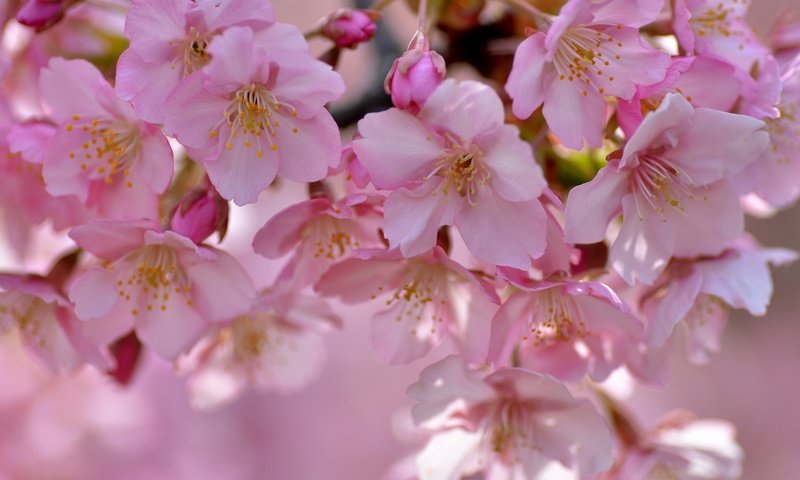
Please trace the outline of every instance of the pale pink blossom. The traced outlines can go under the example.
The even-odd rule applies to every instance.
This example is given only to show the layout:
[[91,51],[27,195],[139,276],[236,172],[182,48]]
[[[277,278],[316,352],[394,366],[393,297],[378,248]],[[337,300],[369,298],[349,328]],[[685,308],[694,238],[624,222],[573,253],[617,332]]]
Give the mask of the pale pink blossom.
[[378,237],[378,225],[381,217],[376,198],[362,194],[347,197],[335,202],[326,197],[318,197],[295,204],[283,210],[270,219],[256,234],[253,240],[253,248],[255,252],[268,258],[279,258],[293,250],[292,256],[282,270],[278,278],[280,282],[290,282],[298,288],[313,284],[333,264],[348,257],[355,248],[371,248],[383,246]]
[[274,23],[274,13],[269,0],[199,0],[133,0],[126,18],[125,33],[130,41],[130,46],[120,57],[117,65],[116,88],[121,98],[131,101],[141,118],[154,123],[163,123],[165,119],[164,102],[178,85],[181,79],[194,73],[209,63],[211,56],[206,49],[213,38],[233,26],[246,26],[258,31]]
[[773,289],[769,265],[784,265],[794,261],[798,257],[794,251],[777,248],[760,248],[749,237],[745,237],[718,256],[689,260],[674,261],[662,275],[659,282],[642,294],[640,303],[647,320],[645,332],[648,344],[654,347],[663,347],[673,336],[673,331],[679,324],[685,329],[690,358],[697,363],[705,363],[711,354],[720,350],[720,337],[727,321],[729,308],[741,308],[756,316],[765,316]]
[[[543,116],[552,131],[567,148],[580,149],[585,143],[598,148],[602,143],[607,114],[606,95],[628,100],[635,94],[637,85],[649,85],[663,80],[670,62],[669,56],[646,45],[641,39],[637,27],[636,14],[632,14],[627,24],[625,14],[607,15],[600,11],[594,12],[588,0],[570,0],[562,8],[559,14],[545,32],[538,32],[523,41],[515,53],[513,66],[505,87],[513,101],[512,109],[515,116],[524,120],[543,104]],[[604,2],[608,4],[623,4],[627,2]]]
[[56,372],[72,372],[86,363],[91,363],[99,367],[105,367],[107,362],[98,349],[82,334],[80,322],[75,316],[71,304],[46,278],[31,275],[27,276],[7,274],[0,274],[0,325],[0,333],[13,329],[17,330],[28,349],[50,370]]
[[750,0],[676,0],[673,6],[673,29],[680,44],[689,55],[704,55],[728,62],[745,71],[750,71],[754,61],[766,55],[770,51],[762,43],[748,24],[745,17],[749,8]]
[[779,114],[776,118],[765,118],[767,131],[769,135],[770,145],[757,160],[744,169],[737,178],[741,191],[753,193],[772,208],[785,208],[795,202],[800,194],[800,56],[796,61],[785,66],[779,81],[781,89],[779,101],[775,106]]
[[377,29],[375,22],[380,16],[380,12],[372,10],[352,9],[349,8],[337,10],[330,14],[325,20],[320,30],[323,35],[335,43],[337,47],[346,48],[354,48],[359,44],[369,41],[374,35]]
[[503,368],[487,375],[468,369],[461,358],[450,356],[422,371],[418,382],[409,387],[408,394],[417,401],[412,410],[412,416],[418,425],[435,433],[417,459],[418,474],[422,480],[455,480],[482,472],[488,480],[572,478],[606,470],[612,466],[612,438],[607,424],[588,400],[574,398],[564,386],[550,378],[521,369]]
[[624,363],[641,339],[642,324],[611,288],[599,282],[553,278],[553,279],[516,286],[520,289],[505,301],[493,319],[489,355],[489,360],[496,365],[508,365],[513,354],[521,366],[539,373],[551,375],[561,381],[577,382],[587,374],[595,381],[603,381],[615,369]]
[[739,98],[742,88],[741,82],[736,75],[736,68],[725,62],[706,57],[678,57],[673,59],[664,80],[653,85],[639,86],[635,95],[629,100],[619,100],[616,111],[617,119],[627,136],[633,135],[647,112],[656,110],[665,95],[672,92],[681,94],[695,107],[703,107],[723,111],[730,111]]
[[158,196],[166,190],[171,181],[173,170],[173,155],[166,138],[158,127],[142,122],[128,103],[118,98],[113,89],[94,66],[83,60],[66,60],[54,57],[40,75],[40,88],[45,110],[57,126],[57,130],[48,143],[42,172],[47,190],[53,196],[73,195],[105,217],[121,217],[157,216]]
[[691,257],[719,254],[743,232],[744,220],[737,193],[730,182],[730,177],[757,158],[767,146],[768,136],[762,129],[764,123],[751,117],[702,108],[695,109],[682,95],[668,94],[657,110],[647,115],[625,146],[618,158],[610,160],[592,181],[574,188],[569,195],[566,208],[566,239],[575,243],[595,243],[603,240],[608,224],[622,212],[623,218],[621,228],[610,249],[609,263],[630,285],[637,281],[651,285],[672,257]]
[[417,116],[396,108],[368,115],[357,124],[362,137],[353,141],[353,149],[377,188],[393,190],[384,204],[384,232],[392,247],[398,247],[405,257],[418,255],[434,247],[438,227],[455,224],[469,251],[479,259],[489,263],[527,269],[533,258],[543,255],[546,238],[546,215],[538,198],[545,188],[545,181],[529,144],[521,139],[515,126],[505,124],[502,102],[496,93],[486,85],[471,81],[458,82],[451,79],[442,83],[430,97]]
[[698,419],[688,412],[676,411],[668,414],[651,430],[642,434],[636,433],[635,438],[629,439],[631,443],[623,447],[621,458],[612,470],[599,476],[598,480],[620,480],[660,478],[680,480],[732,480],[740,478],[743,453],[735,438],[736,434],[734,426],[728,422],[714,419]]
[[163,232],[152,222],[146,220],[106,221],[93,222],[71,229],[70,236],[78,245],[104,261],[81,274],[71,286],[68,297],[75,303],[75,314],[86,323],[85,330],[96,342],[107,344],[134,329],[143,343],[165,358],[172,359],[190,348],[213,323],[226,322],[246,312],[254,295],[252,282],[238,262],[227,253],[207,246],[199,246],[187,238],[170,231]]
[[321,369],[325,357],[322,333],[334,327],[340,327],[342,322],[321,299],[282,288],[262,295],[257,298],[248,312],[237,317],[222,327],[197,348],[195,363],[191,368],[187,384],[193,406],[203,409],[215,407],[233,400],[249,386],[265,392],[274,391],[283,394],[295,392],[314,380]]
[[194,157],[205,166],[211,181],[223,198],[234,200],[239,205],[255,202],[258,196],[278,174],[287,179],[299,182],[319,181],[326,176],[329,168],[338,166],[341,154],[341,143],[338,127],[324,105],[338,98],[345,89],[341,77],[327,65],[313,58],[301,33],[293,25],[275,24],[256,33],[245,27],[232,27],[212,39],[206,50],[213,59],[200,73],[185,78],[168,100],[165,126],[184,145],[195,153]]
[[83,223],[88,220],[89,214],[84,206],[76,196],[53,197],[46,190],[42,172],[42,162],[47,143],[55,131],[55,127],[45,123],[32,123],[23,125],[16,125],[10,128],[0,128],[0,137],[8,139],[8,143],[0,139],[0,194],[5,232],[11,246],[22,258],[27,254],[30,244],[30,234],[33,227],[50,220],[54,229],[59,231],[74,225]]
[[372,346],[382,358],[392,364],[405,364],[423,357],[446,338],[450,338],[469,361],[476,363],[484,362],[487,352],[491,317],[495,313],[499,300],[493,286],[448,257],[437,245],[433,250],[412,258],[403,258],[397,250],[367,250],[354,252],[354,257],[332,266],[314,287],[321,295],[339,297],[344,303],[352,304],[380,298],[385,307],[372,317]]

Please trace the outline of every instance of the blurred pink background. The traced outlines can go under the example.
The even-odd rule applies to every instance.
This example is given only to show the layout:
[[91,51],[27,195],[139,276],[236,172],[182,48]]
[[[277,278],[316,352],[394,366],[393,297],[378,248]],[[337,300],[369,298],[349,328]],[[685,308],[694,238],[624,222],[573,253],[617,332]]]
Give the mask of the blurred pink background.
[[[182,381],[165,362],[149,356],[129,389],[121,389],[88,371],[76,379],[48,380],[37,366],[21,361],[25,356],[11,346],[9,339],[0,340],[0,480],[38,479],[197,480],[201,479],[270,480],[381,479],[391,465],[413,451],[418,441],[410,432],[405,388],[416,379],[418,371],[446,353],[443,349],[410,367],[396,368],[384,364],[371,352],[368,312],[342,309],[345,329],[327,336],[328,361],[319,379],[301,393],[287,397],[252,393],[210,414],[190,411]],[[723,340],[723,351],[704,367],[691,366],[678,354],[674,360],[670,387],[664,390],[637,390],[630,405],[641,421],[648,423],[675,407],[686,407],[702,417],[724,418],[735,423],[745,452],[744,479],[794,479],[800,470],[800,417],[795,408],[800,391],[800,320],[800,296],[794,293],[800,280],[800,264],[774,270],[776,289],[768,316],[756,319],[735,312]],[[223,246],[235,250],[252,271],[274,271],[275,265],[251,253],[248,240],[269,216],[303,194],[296,186],[282,185],[278,204],[274,196],[264,195],[260,203],[233,212],[233,235]],[[764,245],[788,247],[800,251],[800,206],[767,220],[749,220],[749,229]],[[279,20],[307,28],[340,4],[334,0],[273,0]],[[368,48],[345,52],[341,70],[355,93],[372,73]],[[753,24],[764,33],[780,6],[800,6],[793,0],[757,0],[752,8]],[[413,32],[413,21],[399,0],[385,13],[402,45]]]

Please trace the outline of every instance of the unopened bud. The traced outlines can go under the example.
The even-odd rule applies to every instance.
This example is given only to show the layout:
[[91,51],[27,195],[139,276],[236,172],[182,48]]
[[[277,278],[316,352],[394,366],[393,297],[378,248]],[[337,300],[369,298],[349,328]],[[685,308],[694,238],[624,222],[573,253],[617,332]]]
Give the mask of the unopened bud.
[[326,37],[333,41],[338,47],[347,48],[353,48],[359,44],[370,40],[374,35],[377,28],[374,22],[381,16],[378,12],[366,10],[350,9],[341,9],[334,12],[326,19],[324,24],[321,29],[321,33]]
[[62,19],[68,7],[78,2],[76,0],[28,0],[20,9],[15,19],[22,24],[34,28],[38,31],[44,30],[55,24]]
[[393,104],[398,108],[410,111],[414,113],[418,112],[435,89],[444,80],[446,73],[446,66],[443,57],[434,51],[420,48],[415,48],[405,52],[400,58],[396,59],[386,79],[385,86],[386,90],[391,96]]
[[220,241],[224,236],[227,229],[229,207],[228,202],[221,198],[217,192],[212,189],[198,189],[188,193],[176,208],[172,216],[170,225],[172,230],[186,237],[199,244],[216,231],[220,233]]

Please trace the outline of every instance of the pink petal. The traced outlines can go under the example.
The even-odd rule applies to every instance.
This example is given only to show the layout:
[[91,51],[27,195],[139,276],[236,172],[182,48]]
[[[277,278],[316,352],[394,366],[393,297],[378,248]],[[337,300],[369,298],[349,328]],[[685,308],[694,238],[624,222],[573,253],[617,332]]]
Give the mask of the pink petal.
[[348,259],[332,266],[314,286],[315,290],[322,296],[338,296],[342,302],[349,304],[360,303],[369,299],[373,295],[389,293],[401,283],[405,266],[403,261],[374,259]]
[[160,306],[152,309],[145,308],[140,310],[136,320],[136,331],[143,344],[151,348],[160,356],[169,360],[175,360],[180,354],[189,350],[200,338],[208,327],[208,323],[192,307],[187,304],[187,299],[182,295],[172,295],[165,301]]
[[671,282],[665,295],[645,302],[643,306],[647,319],[647,323],[645,335],[648,345],[659,348],[665,345],[667,341],[671,336],[675,326],[684,318],[691,308],[700,292],[703,276],[696,273],[687,276]]
[[[178,86],[169,97],[165,106],[165,129],[176,137],[178,141],[189,147],[202,149],[217,145],[222,133],[217,131],[218,126],[224,122],[224,112],[230,102],[227,98],[214,95],[204,89],[204,75],[196,74],[185,78]],[[211,134],[212,131],[216,132],[216,136]]]
[[436,238],[439,227],[453,224],[457,208],[461,202],[452,190],[447,194],[437,190],[441,181],[440,179],[431,179],[415,190],[400,189],[393,192],[387,199],[384,205],[384,233],[392,248],[399,247],[405,257],[417,256],[432,248],[436,243]]
[[140,152],[138,161],[135,167],[136,174],[145,181],[152,192],[160,194],[165,192],[171,183],[174,165],[173,152],[166,138],[157,127],[148,125],[143,128],[140,144]]
[[114,260],[143,245],[145,232],[149,230],[158,230],[158,224],[151,220],[96,220],[87,224],[76,227],[70,230],[69,235],[80,247],[101,258],[109,260]]
[[568,242],[587,244],[603,241],[609,222],[620,214],[622,197],[626,194],[628,189],[629,175],[618,171],[616,164],[611,164],[601,168],[592,180],[570,190],[566,205],[565,236]]
[[494,90],[480,82],[472,81],[464,81],[458,82],[453,79],[448,79],[438,86],[428,99],[419,114],[420,118],[427,124],[453,133],[465,141],[473,140],[482,133],[487,132],[504,124],[504,110],[501,100]]
[[436,328],[436,321],[425,314],[421,320],[405,316],[408,305],[404,302],[397,301],[389,309],[375,314],[372,320],[371,336],[373,348],[382,359],[392,365],[403,365],[423,357],[435,346],[441,342],[444,332],[442,327]]
[[694,57],[691,65],[680,77],[674,85],[690,100],[693,105],[721,111],[730,111],[739,96],[741,84],[734,74],[735,69],[729,64],[705,56]]
[[218,157],[214,160],[205,164],[207,172],[212,183],[222,197],[228,200],[233,200],[238,206],[256,202],[260,193],[268,187],[276,176],[279,166],[280,153],[269,148],[262,150],[263,156],[259,157],[256,148],[245,148],[245,141],[240,135],[238,138],[232,139],[220,150]]
[[174,67],[171,62],[146,62],[132,49],[127,49],[120,57],[117,63],[115,89],[120,98],[131,102],[135,108],[137,113],[143,120],[153,123],[164,123],[166,119],[166,112],[164,107],[168,97],[175,89],[183,77],[180,69]]
[[340,98],[344,92],[345,86],[341,76],[328,65],[311,57],[293,52],[284,52],[279,56],[273,56],[269,58],[278,64],[277,84],[270,90],[280,101],[294,108],[297,112],[297,117],[305,119],[317,115],[324,114],[323,109],[326,104]]
[[205,23],[209,31],[213,31],[236,25],[250,27],[254,30],[266,27],[273,23],[276,17],[271,3],[258,0],[243,0],[224,2],[216,0],[199,0],[196,8],[203,13]]
[[491,173],[492,186],[497,193],[506,200],[513,202],[531,200],[539,197],[546,186],[546,182],[541,169],[535,160],[530,144],[519,139],[519,131],[516,127],[509,125],[503,125],[497,132],[496,136],[492,134],[491,141],[484,140],[479,144],[483,149],[485,163]]
[[663,147],[670,148],[675,146],[682,131],[691,123],[694,110],[690,103],[683,96],[676,94],[669,94],[664,99],[656,111],[648,114],[628,141],[624,148],[620,163],[620,167],[635,167],[638,163],[637,154]]
[[685,207],[686,213],[668,209],[665,213],[675,232],[675,240],[674,255],[682,257],[693,257],[701,255],[714,255],[719,253],[731,242],[740,236],[744,229],[744,219],[741,208],[737,202],[738,194],[728,182],[723,180],[704,187],[699,187],[692,190],[697,198],[690,200]]
[[472,432],[457,428],[436,433],[428,442],[425,447],[416,458],[416,467],[418,472],[422,472],[420,479],[428,480],[451,479],[459,479],[473,474],[479,471],[483,465],[484,455],[481,450],[482,436],[481,432]]
[[543,114],[552,131],[566,147],[573,149],[583,149],[584,139],[589,146],[598,147],[602,145],[603,130],[606,118],[606,104],[602,95],[590,88],[583,90],[573,81],[556,77],[554,73],[546,87]]
[[539,32],[527,38],[518,46],[514,56],[512,68],[504,89],[513,100],[512,109],[513,113],[517,118],[526,119],[542,104],[544,97],[544,85],[546,58],[545,34]]
[[660,273],[666,266],[673,253],[676,233],[673,227],[670,223],[662,221],[661,216],[647,205],[643,206],[641,215],[633,193],[623,197],[623,218],[622,227],[610,250],[609,257],[609,263],[631,286],[637,281],[646,284],[652,284]]
[[47,67],[41,70],[39,78],[39,86],[43,103],[47,105],[50,118],[59,123],[72,120],[74,114],[103,117],[107,112],[96,102],[96,91],[102,87],[111,88],[96,67],[84,60],[67,60],[57,57],[50,60]]
[[522,347],[520,353],[522,367],[537,373],[549,375],[562,382],[579,382],[587,371],[587,359],[580,357],[576,351],[573,343],[559,341],[551,346],[533,347]]
[[70,288],[69,295],[70,300],[75,304],[75,313],[82,321],[101,317],[109,313],[119,300],[115,286],[117,279],[113,272],[101,267],[93,267],[79,276]]
[[505,301],[491,320],[491,330],[488,354],[488,361],[492,364],[498,366],[504,366],[508,364],[514,349],[522,337],[526,317],[531,316],[531,304],[532,296],[524,292],[516,292]]
[[[546,216],[541,203],[537,200],[521,202],[509,202],[493,192],[483,189],[478,195],[475,206],[466,205],[456,216],[456,225],[467,247],[473,255],[482,260],[493,264],[513,267],[528,270],[532,257],[539,257],[544,253],[546,236]],[[499,238],[497,232],[504,232]]]
[[233,91],[241,86],[250,84],[254,79],[254,75],[259,67],[263,53],[254,46],[254,35],[252,29],[245,27],[232,27],[227,29],[220,35],[214,37],[206,49],[211,56],[211,62],[202,69],[207,76],[207,85],[213,88],[216,94],[217,89]]
[[176,39],[181,39],[186,35],[185,30],[186,25],[185,16],[193,4],[185,0],[133,0],[126,18],[125,33],[131,42],[131,48],[142,58],[146,61],[162,61],[171,60],[174,55],[175,48],[174,44]]
[[264,226],[256,233],[252,244],[255,252],[268,258],[278,258],[288,253],[301,239],[301,234],[307,223],[330,207],[332,203],[326,198],[315,198],[292,205],[281,211],[268,220]]
[[600,0],[591,3],[591,12],[593,16],[593,23],[600,24],[617,24],[632,27],[641,27],[656,20],[664,5],[664,0]]
[[192,298],[196,309],[205,320],[212,322],[224,322],[247,312],[255,294],[253,283],[249,276],[236,259],[226,252],[205,247],[197,247],[209,251],[213,251],[214,258],[207,261],[199,262],[186,268],[186,273],[191,283]]
[[404,111],[393,108],[379,113],[367,114],[358,124],[358,129],[362,137],[352,141],[353,149],[359,160],[369,173],[374,185],[379,188],[394,189],[421,178],[430,171],[432,163],[436,160],[442,149],[424,123],[414,116]]
[[277,152],[280,157],[278,171],[280,175],[290,180],[298,182],[311,182],[320,180],[327,176],[329,167],[336,168],[341,158],[341,141],[338,127],[330,114],[324,108],[315,116],[307,119],[295,118],[283,118],[282,121],[297,129],[296,133],[283,125],[276,129],[277,135],[275,142],[278,146]]

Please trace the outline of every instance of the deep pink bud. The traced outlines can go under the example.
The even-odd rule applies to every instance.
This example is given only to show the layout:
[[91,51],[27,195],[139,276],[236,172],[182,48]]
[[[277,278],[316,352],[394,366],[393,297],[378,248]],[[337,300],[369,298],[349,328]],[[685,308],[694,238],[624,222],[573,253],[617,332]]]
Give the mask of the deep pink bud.
[[351,9],[341,9],[334,12],[326,18],[325,22],[321,29],[321,33],[326,37],[333,41],[338,47],[347,48],[353,48],[360,43],[370,40],[374,35],[376,31],[375,21],[381,16],[378,12],[365,10]]
[[171,219],[171,229],[199,244],[217,230],[220,235],[220,240],[224,237],[227,227],[229,207],[228,202],[221,198],[214,189],[198,189],[188,193],[176,208]]
[[446,67],[444,59],[437,52],[426,49],[415,48],[405,52],[400,58],[396,59],[385,81],[385,89],[391,96],[393,104],[398,108],[417,113],[431,94],[444,79],[446,74]]
[[50,27],[62,19],[68,7],[77,2],[77,0],[28,0],[21,8],[17,14],[16,19],[20,24],[35,28],[38,32]]

